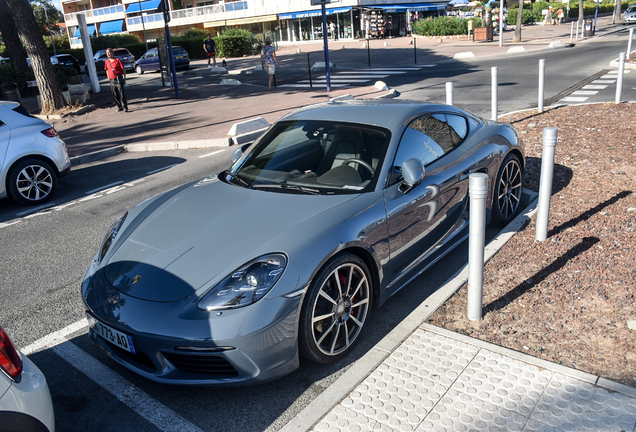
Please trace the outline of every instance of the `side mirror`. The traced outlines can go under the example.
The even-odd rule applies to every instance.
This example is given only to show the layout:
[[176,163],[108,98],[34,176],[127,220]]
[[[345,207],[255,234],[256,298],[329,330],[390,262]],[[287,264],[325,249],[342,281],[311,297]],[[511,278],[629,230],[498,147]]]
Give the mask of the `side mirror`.
[[230,158],[231,162],[233,163],[240,159],[252,144],[254,142],[250,142],[242,145],[233,152]]
[[398,189],[404,194],[408,193],[408,192],[421,183],[425,175],[425,169],[421,161],[415,157],[404,162],[402,168],[402,172],[403,180]]

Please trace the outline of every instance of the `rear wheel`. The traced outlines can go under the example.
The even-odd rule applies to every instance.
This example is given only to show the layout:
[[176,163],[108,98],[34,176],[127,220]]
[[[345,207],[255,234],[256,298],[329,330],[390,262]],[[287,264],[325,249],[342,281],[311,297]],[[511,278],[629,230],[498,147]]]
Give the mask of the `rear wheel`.
[[350,253],[344,253],[335,257],[321,269],[311,284],[301,311],[300,324],[299,347],[301,355],[309,360],[326,364],[335,362],[348,354],[357,341],[369,315],[372,299],[372,285],[369,271],[364,261],[357,256]]
[[500,226],[508,224],[516,215],[520,207],[521,198],[523,187],[523,170],[520,162],[517,156],[511,153],[504,160],[500,168],[495,185],[492,210],[493,218],[493,224]]
[[138,75],[142,75],[144,72],[140,65],[137,65],[135,69],[135,70]]
[[10,170],[8,174],[8,190],[11,198],[20,203],[27,205],[35,205],[45,202],[50,199],[56,188],[56,184],[57,180],[55,172],[50,165],[43,161],[32,159],[26,159],[16,163]]

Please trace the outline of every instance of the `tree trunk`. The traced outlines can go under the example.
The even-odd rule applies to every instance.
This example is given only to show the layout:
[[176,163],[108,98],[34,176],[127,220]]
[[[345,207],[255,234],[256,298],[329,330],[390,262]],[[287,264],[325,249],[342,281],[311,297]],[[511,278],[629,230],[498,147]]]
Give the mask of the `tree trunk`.
[[583,1],[585,0],[579,0],[579,22],[580,22],[583,27],[584,25],[584,5]]
[[517,43],[521,42],[521,30],[522,22],[523,6],[524,2],[523,0],[519,0],[519,6],[518,11],[517,22],[515,28],[515,33],[514,35],[513,42]]
[[26,61],[27,54],[26,53],[19,38],[17,30],[6,0],[0,0],[0,14],[3,18],[0,21],[0,32],[2,34],[8,56],[11,60],[12,67],[17,76],[22,76],[27,74],[28,70],[28,65]]
[[46,46],[38,28],[36,20],[31,7],[27,0],[8,0],[7,2],[17,28],[18,33],[23,41],[33,69],[40,93],[42,102],[42,112],[47,113],[64,107],[65,103],[61,88],[54,72]]
[[614,18],[614,22],[618,24],[621,20],[621,11],[622,5],[621,0],[615,0]]

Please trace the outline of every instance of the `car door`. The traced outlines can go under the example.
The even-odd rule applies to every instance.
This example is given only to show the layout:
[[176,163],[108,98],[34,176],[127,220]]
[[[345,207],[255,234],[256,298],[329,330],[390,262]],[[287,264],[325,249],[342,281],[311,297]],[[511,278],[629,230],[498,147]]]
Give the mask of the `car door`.
[[[11,136],[11,130],[7,124],[0,119],[0,173],[3,173],[5,170],[4,163]],[[4,190],[4,183],[0,188],[0,195]],[[2,174],[0,178],[3,178]]]
[[[460,146],[468,131],[467,120],[460,116],[440,114],[427,114],[413,120],[406,129],[400,141],[394,162],[390,181],[385,193],[390,251],[391,280],[396,281],[404,276],[411,276],[417,272],[436,251],[447,237],[465,223],[464,216],[466,208],[468,189],[468,177],[472,170],[474,161]],[[406,193],[400,190],[402,164],[412,158],[420,159],[425,168],[425,174],[421,183]]]
[[155,71],[159,69],[159,64],[157,50],[156,48],[148,51],[142,58],[139,63],[142,67],[143,71]]

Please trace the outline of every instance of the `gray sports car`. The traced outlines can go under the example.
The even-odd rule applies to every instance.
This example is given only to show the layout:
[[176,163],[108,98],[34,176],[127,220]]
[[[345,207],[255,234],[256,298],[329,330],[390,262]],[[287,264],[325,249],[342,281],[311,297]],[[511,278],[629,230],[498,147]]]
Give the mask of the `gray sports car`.
[[359,339],[371,313],[383,313],[375,309],[468,236],[468,182],[470,173],[483,172],[489,176],[488,220],[498,224],[507,224],[519,210],[525,161],[523,146],[513,126],[484,120],[451,106],[406,101],[352,100],[330,102],[302,108],[282,118],[246,151],[235,150],[229,170],[155,196],[132,208],[111,226],[82,283],[82,294],[91,326],[90,339],[122,365],[152,380],[171,384],[240,385],[259,383],[281,377],[299,367],[299,355],[320,363],[333,363],[349,353]]

